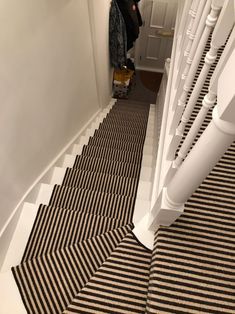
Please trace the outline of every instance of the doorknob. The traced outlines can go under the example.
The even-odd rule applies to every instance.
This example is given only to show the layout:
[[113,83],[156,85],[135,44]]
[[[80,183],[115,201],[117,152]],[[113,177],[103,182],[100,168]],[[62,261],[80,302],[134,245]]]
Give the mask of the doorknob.
[[169,31],[160,30],[156,30],[155,33],[156,35],[164,37],[173,37],[174,33],[174,31],[173,30]]

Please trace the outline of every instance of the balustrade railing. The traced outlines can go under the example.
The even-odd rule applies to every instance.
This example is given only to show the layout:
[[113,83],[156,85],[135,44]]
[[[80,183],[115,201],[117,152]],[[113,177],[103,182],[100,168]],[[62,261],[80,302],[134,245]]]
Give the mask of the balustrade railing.
[[[234,1],[228,0],[223,1],[217,0],[207,1],[200,0],[191,2],[191,17],[186,24],[191,35],[187,40],[180,38],[181,52],[182,56],[178,58],[178,64],[174,65],[175,69],[179,69],[175,82],[180,78],[178,89],[183,88],[178,99],[179,92],[174,94],[176,101],[170,97],[165,97],[170,101],[168,117],[164,124],[166,129],[162,131],[165,139],[161,159],[161,169],[157,168],[161,177],[161,184],[155,184],[158,188],[150,217],[150,225],[154,230],[158,224],[169,225],[183,213],[184,204],[202,182],[235,139],[235,88],[233,83],[235,79],[235,56]],[[201,103],[201,107],[189,131],[185,135],[185,127],[191,117],[195,105],[198,101],[199,95],[210,72],[209,88]],[[208,112],[214,106],[212,120],[197,141],[195,141]],[[204,63],[198,77],[196,77],[199,63],[202,58],[203,51],[213,29],[210,48],[205,57]],[[224,45],[223,53],[218,61],[217,51]],[[215,60],[218,62],[212,75],[210,68]],[[183,66],[183,59],[186,55],[187,59]],[[189,3],[184,5],[189,8]],[[170,72],[175,73],[173,68]],[[191,95],[188,94],[191,89]],[[183,142],[183,134],[185,138]]]

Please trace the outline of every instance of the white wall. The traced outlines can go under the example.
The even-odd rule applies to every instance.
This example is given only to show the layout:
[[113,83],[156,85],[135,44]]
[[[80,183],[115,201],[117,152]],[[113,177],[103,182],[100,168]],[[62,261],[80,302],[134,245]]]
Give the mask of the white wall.
[[87,0],[42,0],[38,1],[26,0],[1,0],[0,5],[0,133],[0,230],[23,195],[34,181],[64,146],[82,127],[85,123],[99,108],[97,96],[88,8]]
[[112,92],[112,84],[113,72],[110,66],[109,55],[109,22],[110,0],[90,0],[89,3],[91,19],[91,26],[93,35],[94,49],[94,55],[96,63],[97,87],[98,88],[99,100],[102,107],[105,107],[109,102],[111,98]]

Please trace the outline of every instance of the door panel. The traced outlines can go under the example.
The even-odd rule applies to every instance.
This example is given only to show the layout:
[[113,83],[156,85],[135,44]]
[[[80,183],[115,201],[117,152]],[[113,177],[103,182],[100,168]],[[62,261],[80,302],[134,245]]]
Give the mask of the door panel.
[[177,8],[177,0],[144,0],[142,7],[143,8],[142,13],[144,22],[144,26],[142,27],[140,37],[137,44],[136,53],[136,62],[137,68],[149,68],[152,70],[160,71],[164,69],[164,64],[166,58],[170,57],[172,47],[174,30]]

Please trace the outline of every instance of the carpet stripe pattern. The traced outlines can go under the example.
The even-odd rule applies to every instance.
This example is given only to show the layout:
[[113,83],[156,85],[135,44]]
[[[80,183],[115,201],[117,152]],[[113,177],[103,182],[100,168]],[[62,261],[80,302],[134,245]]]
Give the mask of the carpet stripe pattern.
[[52,206],[64,208],[72,208],[75,210],[87,212],[94,214],[115,218],[121,220],[125,224],[131,223],[134,208],[135,198],[126,196],[109,193],[104,193],[90,190],[73,188],[62,186],[55,185],[50,201],[50,205]]
[[29,313],[61,313],[70,303],[75,296],[90,279],[112,252],[127,232],[128,226],[113,230],[106,234],[101,235],[77,244],[72,245],[45,255],[43,255],[25,262],[13,269],[13,273],[17,281],[19,287],[24,297],[25,304]]
[[[147,314],[161,314],[165,313],[180,314],[196,314],[201,313],[206,314],[235,313],[235,195],[235,144],[233,144],[224,155],[186,204],[184,213],[171,227],[160,227],[155,236],[155,242],[151,267],[147,309]],[[202,100],[207,91],[206,86],[202,91],[190,120],[186,127],[184,138],[187,133],[201,107]],[[210,110],[200,131],[200,135],[211,120],[212,109]],[[205,84],[207,86],[215,65],[209,74]],[[209,41],[204,54],[209,50]],[[202,66],[203,59],[198,69],[198,73]],[[223,49],[220,49],[218,59]]]
[[146,298],[149,276],[149,271],[151,256],[151,251],[141,246],[133,235],[133,233],[129,233],[121,243],[116,248],[108,259],[104,263],[96,273],[89,283],[84,287],[74,299],[66,311],[64,311],[65,314],[80,313],[94,313],[101,314],[120,313],[120,314],[128,312],[133,314],[138,313],[145,313]]
[[[21,265],[11,268],[27,311],[30,314],[87,313],[144,313],[145,311],[151,256],[151,252],[142,246],[137,240],[132,232],[133,226],[132,219],[141,166],[144,142],[148,119],[149,105],[140,103],[117,102],[83,149],[82,154],[76,157],[73,168],[67,168],[61,185],[55,185],[48,205],[40,205],[22,260]],[[79,302],[86,299],[89,289],[89,301]],[[110,303],[116,298],[115,304]]]
[[77,156],[73,167],[80,170],[86,170],[93,171],[115,175],[126,176],[134,178],[138,178],[139,177],[140,169],[141,168],[139,164],[123,162],[117,162],[99,158],[95,158],[86,156]]

